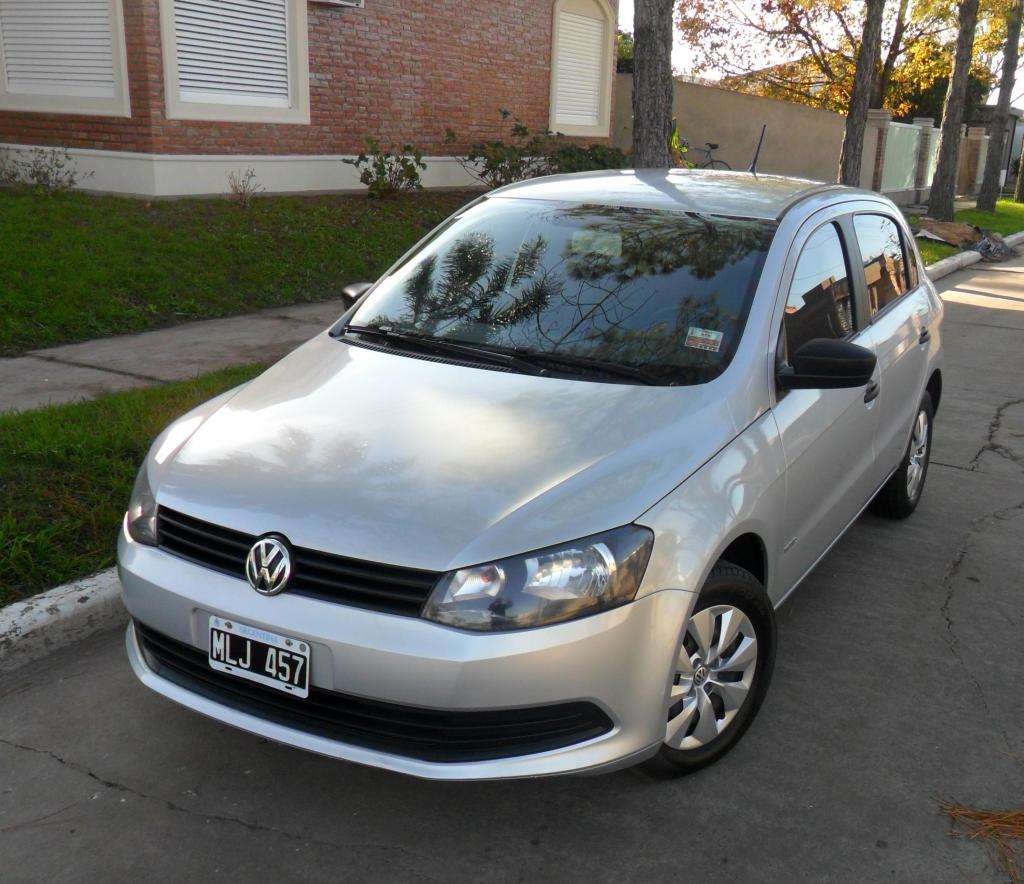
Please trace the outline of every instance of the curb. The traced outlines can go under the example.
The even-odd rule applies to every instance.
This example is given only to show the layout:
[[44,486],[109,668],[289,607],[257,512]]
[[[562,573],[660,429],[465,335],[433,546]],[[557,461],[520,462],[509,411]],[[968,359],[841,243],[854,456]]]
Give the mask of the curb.
[[[972,250],[966,250],[953,255],[927,266],[925,270],[929,278],[934,282],[944,277],[981,261],[982,257],[980,253]],[[1024,230],[1007,236],[1003,238],[1006,244],[1013,247],[1024,243]]]
[[119,626],[127,621],[127,613],[121,601],[120,586],[116,568],[111,568],[90,577],[71,582],[0,609],[0,673],[8,672],[41,658],[64,646],[80,641],[96,633]]
[[[47,655],[62,647],[82,640],[96,633],[122,625],[129,618],[121,600],[119,579],[115,567],[89,577],[72,582],[0,609],[0,673],[7,672]],[[981,261],[980,253],[969,250],[948,257],[926,267],[926,273],[933,282]],[[1009,246],[1024,244],[1024,231],[1004,237]]]

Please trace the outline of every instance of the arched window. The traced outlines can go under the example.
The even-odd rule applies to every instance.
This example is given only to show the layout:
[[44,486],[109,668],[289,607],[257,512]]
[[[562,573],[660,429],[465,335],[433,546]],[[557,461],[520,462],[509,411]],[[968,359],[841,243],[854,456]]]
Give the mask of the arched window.
[[612,10],[604,0],[556,0],[554,10],[551,75],[550,129],[568,135],[606,137],[609,133],[614,35]]

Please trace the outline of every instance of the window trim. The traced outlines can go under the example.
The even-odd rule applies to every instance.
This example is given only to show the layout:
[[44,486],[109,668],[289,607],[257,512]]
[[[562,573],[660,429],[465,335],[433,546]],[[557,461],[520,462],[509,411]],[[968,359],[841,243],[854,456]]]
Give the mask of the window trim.
[[[785,309],[799,259],[808,240],[821,227],[828,223],[837,227],[848,268],[853,265],[855,257],[860,258],[856,243],[851,241],[850,222],[853,214],[851,207],[853,200],[845,200],[821,207],[802,219],[785,244],[779,243],[785,254],[773,291],[774,299],[765,354],[766,358],[764,365],[769,407],[773,409],[793,391],[780,390],[777,381],[779,344],[785,317]],[[850,277],[853,288],[855,329],[844,339],[857,343],[859,338],[869,334],[870,324],[864,321],[865,312],[863,288],[855,274]],[[780,221],[779,232],[783,232],[784,223]],[[860,341],[865,347],[871,345]]]
[[8,91],[6,71],[3,55],[2,39],[0,39],[0,111],[13,111],[37,113],[72,114],[78,116],[98,116],[131,117],[131,113],[123,5],[123,0],[109,0],[113,60],[114,96],[110,98],[51,94],[36,94],[14,93]]
[[[879,210],[868,210],[856,211],[849,214],[850,231],[853,245],[857,249],[858,265],[859,269],[858,280],[863,292],[864,310],[867,322],[865,328],[874,324],[887,315],[894,306],[899,304],[918,288],[910,287],[908,256],[908,251],[905,239],[906,234],[901,223],[889,213],[879,206]],[[896,298],[890,301],[882,308],[872,315],[871,310],[870,296],[864,268],[864,263],[859,241],[856,234],[855,218],[864,215],[880,216],[887,219],[895,225],[900,237],[900,244],[904,257],[904,282],[907,287],[905,291]]]
[[[615,36],[615,20],[607,0],[555,0],[552,15],[552,35],[550,55],[549,128],[554,132],[569,136],[609,137],[611,130],[611,110]],[[582,8],[597,6],[602,14],[605,28],[604,51],[602,60],[600,105],[598,115],[598,123],[594,125],[560,125],[555,118],[558,85],[557,60],[556,56],[558,44],[560,14],[564,11],[573,12]]]
[[[780,341],[785,328],[785,308],[788,303],[799,263],[810,240],[826,226],[832,226],[838,239],[846,268],[853,325],[851,331],[838,340],[850,341],[863,331],[865,327],[861,313],[861,308],[856,286],[856,279],[852,269],[851,255],[846,232],[842,223],[845,216],[836,216],[817,225],[802,239],[793,264],[793,270],[789,276],[782,301],[782,310],[777,337]],[[778,365],[778,344],[776,343],[775,361]],[[787,355],[789,349],[787,336]]]
[[907,233],[901,225],[897,225],[900,233],[904,252],[906,256],[906,265],[908,293],[917,290],[921,284],[921,273],[918,264],[918,255],[916,251],[912,246],[911,240],[908,237]]
[[164,89],[165,115],[167,119],[228,122],[277,123],[310,125],[309,58],[307,0],[287,0],[288,58],[290,93],[290,107],[281,107],[225,102],[198,102],[182,99],[179,81],[176,34],[174,15],[174,0],[160,0],[161,40],[164,63]]

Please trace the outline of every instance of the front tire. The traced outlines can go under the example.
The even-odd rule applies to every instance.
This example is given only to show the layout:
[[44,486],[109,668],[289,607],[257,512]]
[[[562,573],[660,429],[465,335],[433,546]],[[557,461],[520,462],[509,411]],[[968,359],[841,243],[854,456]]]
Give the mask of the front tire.
[[774,613],[760,582],[744,568],[721,562],[712,569],[686,627],[668,693],[665,712],[665,739],[656,755],[641,766],[645,773],[661,778],[689,774],[715,762],[735,746],[757,714],[769,687],[775,658],[776,628]]
[[899,467],[878,494],[870,507],[875,514],[894,519],[905,519],[913,513],[921,498],[930,461],[930,456],[934,413],[930,393],[924,392],[913,425],[907,449]]

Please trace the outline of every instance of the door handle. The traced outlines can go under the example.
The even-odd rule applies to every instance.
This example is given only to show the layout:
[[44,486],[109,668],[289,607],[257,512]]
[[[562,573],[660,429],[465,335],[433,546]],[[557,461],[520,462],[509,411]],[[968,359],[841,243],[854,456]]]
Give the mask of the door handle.
[[880,387],[878,383],[874,381],[870,381],[865,389],[864,398],[864,403],[870,403],[878,397],[880,391]]
[[926,327],[922,327],[919,337],[919,344],[924,344],[930,341],[930,330]]

